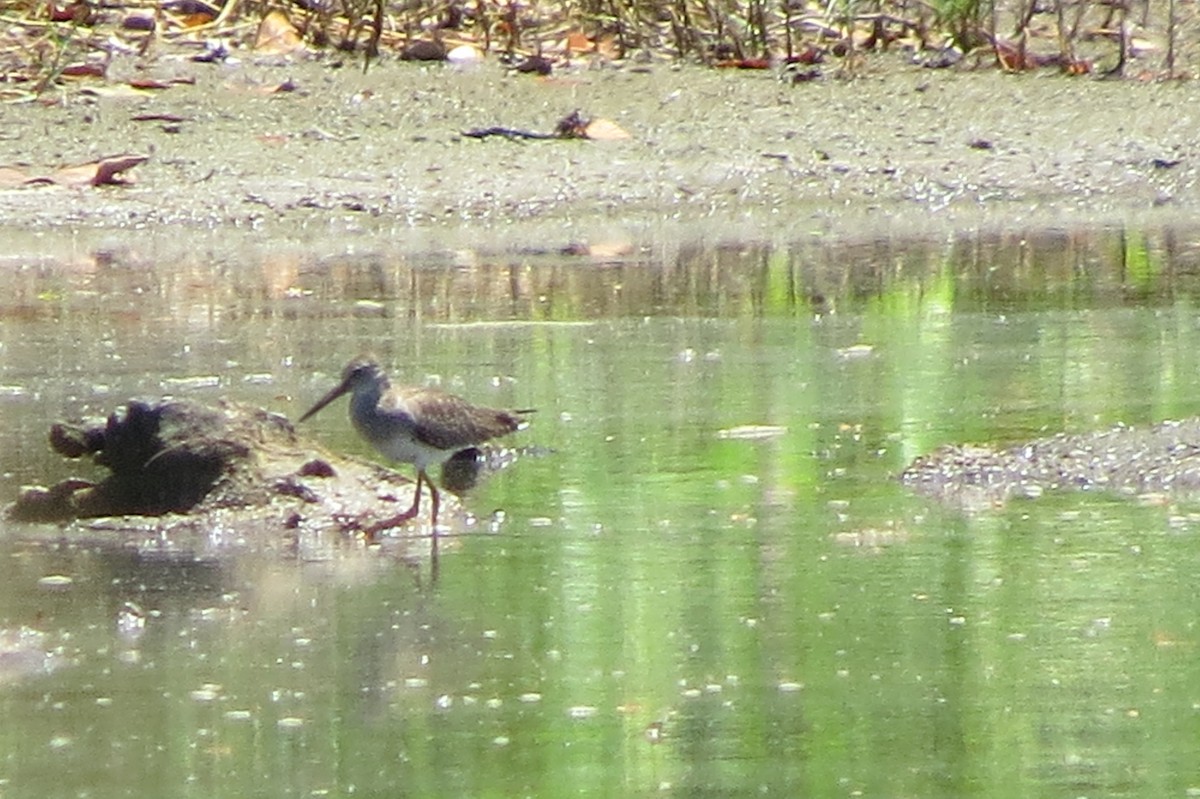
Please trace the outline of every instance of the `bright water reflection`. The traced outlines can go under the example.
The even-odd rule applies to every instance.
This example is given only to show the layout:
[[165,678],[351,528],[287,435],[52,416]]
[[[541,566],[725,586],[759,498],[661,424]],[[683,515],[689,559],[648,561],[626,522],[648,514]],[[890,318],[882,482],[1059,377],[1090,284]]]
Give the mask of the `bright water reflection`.
[[[249,543],[224,530],[190,550],[148,537],[128,545],[6,525],[0,567],[0,629],[39,631],[51,658],[0,655],[0,779],[5,795],[663,795],[1172,796],[1200,789],[1192,745],[1200,732],[1200,668],[1196,667],[1195,518],[1186,505],[1055,494],[967,518],[904,492],[893,477],[912,457],[946,441],[993,441],[1197,413],[1196,239],[1162,231],[925,242],[656,251],[609,264],[541,255],[448,263],[392,259],[158,262],[12,262],[0,278],[0,394],[6,501],[20,484],[88,470],[44,453],[46,421],[62,414],[105,412],[128,395],[232,396],[296,416],[324,391],[343,362],[365,348],[416,382],[433,378],[477,401],[540,409],[521,441],[553,449],[549,457],[523,459],[470,496],[434,587],[422,565],[346,543],[318,562],[295,558],[286,539]],[[340,413],[315,419],[312,435],[367,455]],[[128,602],[145,611],[145,627],[117,625]]]

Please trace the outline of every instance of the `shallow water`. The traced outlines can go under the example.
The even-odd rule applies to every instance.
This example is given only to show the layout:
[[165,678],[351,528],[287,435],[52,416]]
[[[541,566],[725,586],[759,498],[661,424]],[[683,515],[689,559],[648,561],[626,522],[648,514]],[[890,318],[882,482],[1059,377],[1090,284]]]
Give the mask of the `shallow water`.
[[[128,396],[236,397],[296,417],[331,386],[343,362],[369,348],[406,381],[434,382],[482,403],[538,409],[533,425],[509,442],[531,450],[463,500],[432,583],[428,563],[335,540],[318,557],[297,557],[287,540],[245,541],[236,530],[209,530],[203,549],[154,538],[120,542],[4,523],[0,569],[0,691],[0,784],[5,795],[524,795],[1171,796],[1200,790],[1193,749],[1200,729],[1200,670],[1196,665],[1196,514],[1190,500],[1055,493],[968,516],[905,492],[894,477],[914,457],[946,442],[1007,442],[1198,413],[1198,236],[1187,232],[1110,230],[967,236],[941,241],[822,241],[715,248],[652,245],[600,258],[549,253],[242,259],[217,252],[169,262],[127,254],[8,258],[0,275],[0,469],[5,502],[23,485],[92,471],[51,456],[43,442],[54,417],[106,413]],[[370,455],[351,430],[342,404],[320,414],[306,429],[330,446]]]

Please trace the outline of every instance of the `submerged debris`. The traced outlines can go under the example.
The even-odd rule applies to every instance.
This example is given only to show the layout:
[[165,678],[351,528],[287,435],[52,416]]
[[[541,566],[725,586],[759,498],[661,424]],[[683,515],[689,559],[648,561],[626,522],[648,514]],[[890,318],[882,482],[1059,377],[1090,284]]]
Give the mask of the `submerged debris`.
[[1003,449],[968,445],[947,445],[914,460],[901,475],[901,482],[915,490],[949,503],[973,507],[1004,503],[1011,497],[1036,497],[1048,490],[1065,489],[1114,492],[1129,495],[1164,494],[1200,494],[1200,418],[1166,422],[1151,427],[1139,428],[1119,425],[1102,432],[1078,434],[1060,434]]

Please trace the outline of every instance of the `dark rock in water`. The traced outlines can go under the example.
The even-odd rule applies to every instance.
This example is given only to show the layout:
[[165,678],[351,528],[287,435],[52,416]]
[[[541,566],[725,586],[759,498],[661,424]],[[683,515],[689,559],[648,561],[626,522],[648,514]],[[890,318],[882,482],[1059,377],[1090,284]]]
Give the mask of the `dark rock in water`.
[[72,478],[49,489],[27,489],[8,513],[16,520],[39,521],[122,514],[157,515],[170,512],[187,512],[206,500],[213,504],[244,505],[263,501],[255,453],[269,444],[296,447],[296,432],[284,417],[258,409],[228,404],[215,409],[184,401],[131,401],[105,419],[76,424],[56,423],[50,429],[51,448],[70,459],[92,454],[95,464],[109,468],[111,475],[97,484]]
[[902,482],[917,491],[951,503],[974,507],[1003,503],[1011,497],[1034,497],[1048,490],[1066,489],[1113,492],[1130,495],[1165,493],[1200,496],[1200,418],[1181,421],[1167,421],[1146,429],[1120,425],[1102,432],[1069,435],[1061,434],[1002,449],[978,446],[947,445],[914,460],[901,475]]
[[[189,401],[129,401],[109,416],[76,424],[56,423],[50,429],[50,444],[57,453],[73,459],[89,456],[110,473],[98,482],[73,477],[50,487],[28,487],[7,510],[7,517],[18,522],[56,522],[107,517],[89,523],[116,532],[235,530],[248,537],[289,531],[361,531],[412,503],[412,478],[365,460],[332,454],[300,437],[286,417],[255,407],[225,401],[212,407]],[[488,449],[467,451],[451,461],[448,478],[456,492],[469,488],[481,475],[505,466],[512,460]],[[452,497],[443,497],[443,507],[455,505]],[[417,517],[410,525],[420,526],[425,520]]]

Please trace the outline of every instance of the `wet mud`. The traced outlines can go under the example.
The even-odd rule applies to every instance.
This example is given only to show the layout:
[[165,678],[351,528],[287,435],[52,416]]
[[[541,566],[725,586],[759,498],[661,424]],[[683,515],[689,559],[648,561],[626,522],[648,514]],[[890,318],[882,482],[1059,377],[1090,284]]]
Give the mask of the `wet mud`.
[[900,480],[915,491],[965,509],[980,509],[1003,504],[1013,498],[1035,498],[1047,491],[1070,490],[1109,493],[1126,496],[1153,496],[1200,497],[1200,418],[1168,422],[1148,427],[1117,427],[1093,433],[1061,434],[1001,449],[966,445],[948,445],[915,460],[902,474]]
[[[249,240],[318,249],[381,249],[550,247],[651,238],[755,239],[876,230],[911,235],[967,226],[1026,227],[1188,218],[1200,204],[1200,163],[1191,157],[1199,114],[1189,84],[1069,78],[1051,70],[1010,76],[990,68],[930,70],[897,53],[872,56],[850,73],[831,68],[816,81],[792,85],[770,70],[730,72],[665,64],[574,64],[545,79],[509,73],[491,62],[469,69],[383,61],[365,75],[327,54],[290,59],[246,57],[235,64],[195,64],[183,57],[159,57],[148,65],[119,55],[109,69],[111,82],[125,75],[188,80],[163,91],[89,95],[67,86],[61,102],[0,109],[7,135],[0,145],[0,162],[54,166],[132,150],[152,157],[130,173],[136,185],[82,190],[48,186],[0,190],[0,237],[12,241],[57,230],[84,244],[100,235],[129,242],[236,248]],[[473,139],[463,132],[493,126],[546,131],[576,108],[589,118],[611,119],[632,137],[623,141]]]

